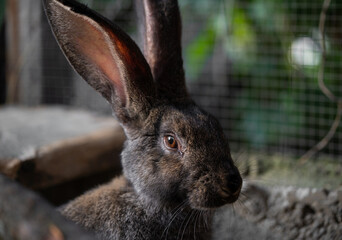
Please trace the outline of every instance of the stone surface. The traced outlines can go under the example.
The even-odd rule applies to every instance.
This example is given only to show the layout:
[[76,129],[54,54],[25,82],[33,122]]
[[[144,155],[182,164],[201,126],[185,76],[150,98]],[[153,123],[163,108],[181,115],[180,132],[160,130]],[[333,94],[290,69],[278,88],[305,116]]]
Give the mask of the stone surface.
[[35,193],[25,188],[4,176],[0,173],[0,239],[6,240],[21,239],[50,240],[78,239],[87,240],[95,239],[93,235],[80,228],[80,227],[66,220],[49,204]]
[[[236,215],[242,216],[247,222],[234,219],[230,212],[221,213],[220,217],[216,217],[216,231],[221,233],[215,235],[216,239],[283,239],[289,240],[302,239],[318,240],[322,239],[337,240],[342,239],[342,224],[341,220],[342,216],[341,203],[337,196],[341,196],[342,190],[340,189],[328,191],[324,189],[299,188],[291,187],[264,187],[253,185],[249,185],[245,190],[246,200],[241,204],[243,207],[237,206],[233,208],[236,210]],[[236,228],[244,229],[251,234],[248,236],[258,236],[255,238],[249,238],[243,235],[238,235],[237,231],[221,226],[219,221],[226,221],[224,222],[234,221]],[[220,238],[220,236],[230,235],[228,234],[235,234],[236,238]],[[266,199],[266,203],[262,205],[259,204]],[[259,211],[254,211],[257,206]],[[258,217],[261,215],[265,216],[262,218]],[[247,208],[252,208],[249,212]],[[224,234],[222,228],[226,230]]]

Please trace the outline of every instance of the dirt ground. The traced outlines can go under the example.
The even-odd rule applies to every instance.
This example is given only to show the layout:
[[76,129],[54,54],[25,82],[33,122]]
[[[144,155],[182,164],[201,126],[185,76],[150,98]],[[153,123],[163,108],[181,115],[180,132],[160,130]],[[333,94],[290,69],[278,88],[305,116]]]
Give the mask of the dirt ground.
[[251,184],[246,188],[240,203],[233,207],[229,206],[219,211],[215,218],[214,225],[214,240],[240,239],[244,240],[257,239],[284,239],[288,240],[301,239],[321,240],[322,239],[337,240],[342,239],[342,188],[329,191],[325,189],[285,187],[263,187]]

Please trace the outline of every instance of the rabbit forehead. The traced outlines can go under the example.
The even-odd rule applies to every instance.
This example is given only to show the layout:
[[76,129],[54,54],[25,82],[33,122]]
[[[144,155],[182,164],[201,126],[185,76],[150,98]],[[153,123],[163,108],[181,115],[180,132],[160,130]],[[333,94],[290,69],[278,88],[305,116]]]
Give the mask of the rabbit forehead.
[[185,141],[187,146],[191,147],[210,148],[215,148],[220,149],[220,146],[225,153],[228,149],[228,142],[226,137],[218,120],[211,115],[206,112],[195,105],[193,106],[188,106],[180,108],[174,108],[170,109],[163,115],[161,123],[161,132],[172,132],[176,134],[181,140]]

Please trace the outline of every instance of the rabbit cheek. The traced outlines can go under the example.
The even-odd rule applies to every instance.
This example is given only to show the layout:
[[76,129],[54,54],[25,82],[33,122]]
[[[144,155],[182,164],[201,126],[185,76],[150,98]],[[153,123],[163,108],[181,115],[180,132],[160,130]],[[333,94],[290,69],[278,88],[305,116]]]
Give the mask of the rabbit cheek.
[[164,191],[169,189],[171,193],[173,191],[172,195],[177,195],[178,189],[180,185],[180,183],[182,179],[183,166],[177,161],[173,159],[167,159],[167,161],[161,161],[159,162],[160,180],[162,181],[159,183],[164,185]]

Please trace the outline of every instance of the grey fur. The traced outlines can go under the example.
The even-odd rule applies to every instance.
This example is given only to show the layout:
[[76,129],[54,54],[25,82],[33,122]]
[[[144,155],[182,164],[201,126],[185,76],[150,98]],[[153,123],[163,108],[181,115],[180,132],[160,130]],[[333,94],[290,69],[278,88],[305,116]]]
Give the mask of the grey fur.
[[[102,239],[209,239],[211,229],[212,209],[237,201],[242,183],[241,177],[230,156],[228,142],[218,121],[200,108],[191,100],[186,91],[180,51],[176,51],[175,64],[170,67],[161,67],[157,72],[156,67],[166,62],[174,46],[180,50],[180,21],[177,2],[169,0],[155,1],[144,1],[142,6],[150,6],[146,25],[155,27],[156,31],[166,31],[172,29],[179,34],[169,41],[173,43],[169,50],[164,33],[155,33],[151,29],[145,34],[153,34],[152,40],[157,41],[155,48],[153,44],[148,44],[147,58],[153,69],[152,73],[144,57],[134,42],[118,27],[90,9],[72,0],[43,0],[45,10],[56,38],[67,58],[77,72],[109,101],[116,117],[121,123],[125,131],[127,138],[122,155],[123,175],[109,183],[92,190],[72,201],[61,209],[63,215],[90,230],[94,231]],[[174,76],[174,81],[169,86],[163,76]],[[85,40],[95,38],[98,42],[89,42]],[[157,26],[163,24],[170,23],[167,27]],[[159,60],[151,64],[154,57]],[[167,13],[159,15],[166,9]],[[106,50],[98,48],[102,45]]]

